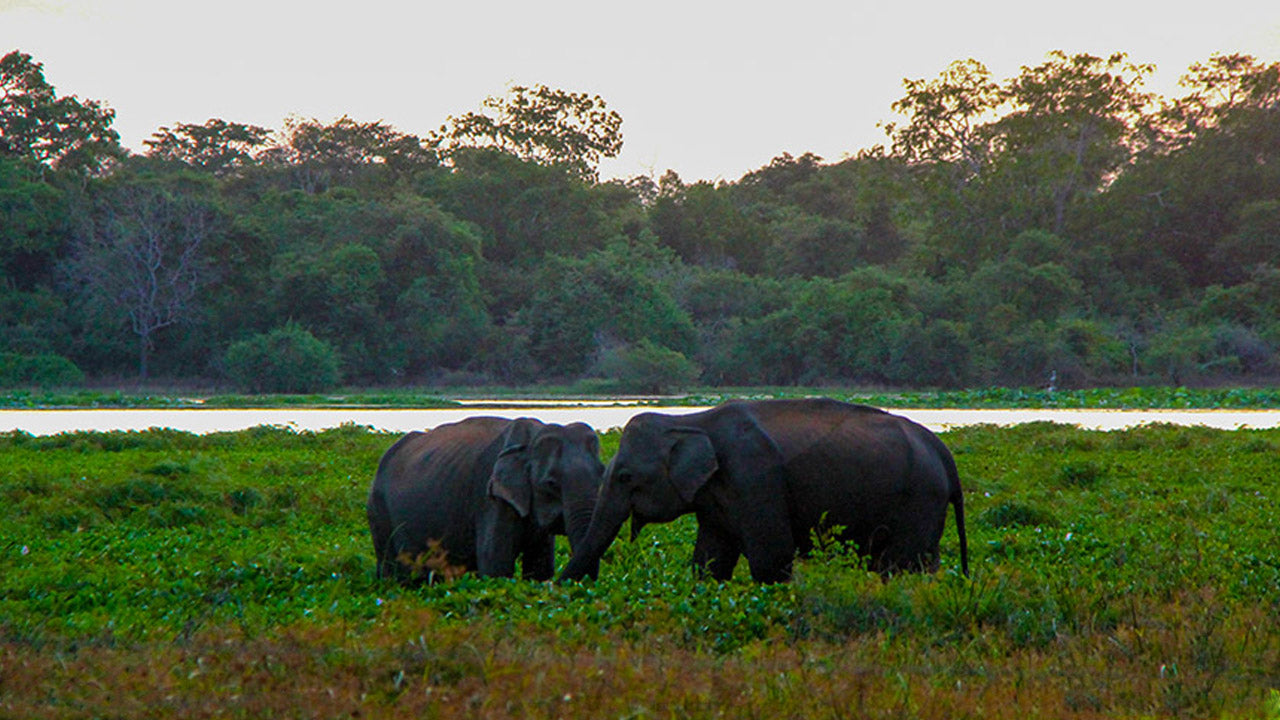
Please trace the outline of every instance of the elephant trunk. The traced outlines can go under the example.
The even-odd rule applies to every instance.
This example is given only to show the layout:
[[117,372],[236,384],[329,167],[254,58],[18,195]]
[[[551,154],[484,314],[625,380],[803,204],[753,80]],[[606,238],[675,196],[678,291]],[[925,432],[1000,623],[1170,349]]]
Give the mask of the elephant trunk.
[[579,580],[585,577],[595,578],[598,574],[600,560],[605,551],[617,536],[631,511],[626,502],[611,500],[612,493],[603,493],[591,517],[590,525],[578,547],[574,547],[571,559],[560,574],[560,580]]
[[572,553],[576,554],[582,551],[584,540],[588,532],[593,514],[593,506],[588,503],[565,508],[565,530]]

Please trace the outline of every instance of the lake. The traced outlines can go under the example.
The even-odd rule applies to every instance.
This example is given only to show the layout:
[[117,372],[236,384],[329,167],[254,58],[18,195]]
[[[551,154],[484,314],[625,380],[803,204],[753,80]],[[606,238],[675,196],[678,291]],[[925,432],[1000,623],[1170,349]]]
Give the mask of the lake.
[[[320,409],[298,408],[276,409],[98,409],[0,410],[0,431],[20,430],[37,436],[77,431],[144,430],[153,427],[170,428],[199,434],[239,430],[261,425],[283,426],[299,430],[316,431],[351,423],[391,432],[423,430],[472,416],[534,417],[545,422],[564,423],[583,421],[600,430],[622,426],[637,413],[652,411],[676,414],[695,412],[707,408],[587,404],[574,407],[523,403],[509,407],[466,407],[443,409]],[[1280,410],[1087,410],[1041,409],[891,409],[893,413],[906,416],[936,431],[974,424],[1012,425],[1043,420],[1099,430],[1114,430],[1152,423],[1169,423],[1227,429],[1280,427]]]

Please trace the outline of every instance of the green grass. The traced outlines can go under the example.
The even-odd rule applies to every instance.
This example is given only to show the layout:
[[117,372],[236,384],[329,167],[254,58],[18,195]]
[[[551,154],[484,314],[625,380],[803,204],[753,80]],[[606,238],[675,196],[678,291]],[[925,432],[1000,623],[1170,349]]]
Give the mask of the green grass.
[[[1149,426],[1111,434],[1042,423],[1007,428],[975,427],[945,433],[965,483],[972,579],[960,578],[953,517],[944,533],[942,572],[879,580],[836,544],[800,564],[792,584],[764,586],[747,581],[744,567],[725,585],[697,580],[687,567],[696,525],[690,517],[614,543],[595,582],[562,585],[465,577],[452,583],[410,590],[375,580],[363,504],[377,459],[396,437],[351,425],[317,434],[270,427],[201,436],[169,431],[0,436],[0,717],[404,717],[1184,717],[1280,718],[1280,432]],[[603,437],[606,456],[616,449],[615,433]]]

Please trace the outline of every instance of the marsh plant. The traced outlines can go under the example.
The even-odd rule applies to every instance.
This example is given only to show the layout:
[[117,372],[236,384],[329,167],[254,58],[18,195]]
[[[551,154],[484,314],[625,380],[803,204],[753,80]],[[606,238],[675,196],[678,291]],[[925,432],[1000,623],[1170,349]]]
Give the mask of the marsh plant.
[[[363,503],[378,457],[396,438],[353,425],[314,434],[271,427],[199,436],[162,430],[35,437],[20,433],[0,434],[0,716],[194,717],[332,716],[523,717],[920,717],[925,718],[1280,717],[1280,552],[1273,533],[1280,520],[1280,431],[1219,431],[1158,425],[1104,434],[1041,424],[1009,428],[978,427],[944,433],[966,486],[972,577],[956,574],[956,536],[944,532],[942,572],[879,577],[828,531],[788,584],[757,585],[742,567],[728,583],[710,583],[689,570],[696,518],[622,534],[605,555],[599,581],[557,584],[461,575],[414,589],[376,580]],[[601,437],[606,459],[618,447],[615,433]],[[557,566],[567,563],[568,547],[561,543]]]

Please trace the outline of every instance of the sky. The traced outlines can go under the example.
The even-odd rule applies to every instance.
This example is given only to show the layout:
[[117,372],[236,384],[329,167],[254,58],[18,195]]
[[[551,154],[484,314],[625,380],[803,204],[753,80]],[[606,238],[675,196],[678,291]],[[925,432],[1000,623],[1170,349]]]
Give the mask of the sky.
[[59,94],[101,101],[117,111],[114,126],[126,147],[137,152],[159,127],[217,118],[278,129],[288,117],[386,122],[402,132],[425,136],[452,116],[479,110],[485,97],[505,95],[511,86],[539,84],[600,96],[623,117],[623,151],[601,164],[601,177],[660,176],[670,168],[686,180],[733,181],[782,154],[814,153],[832,162],[887,141],[881,124],[897,119],[890,106],[903,96],[903,79],[934,78],[953,60],[978,59],[1000,80],[1040,63],[1052,50],[1106,56],[1122,50],[1131,60],[1158,66],[1147,88],[1174,97],[1186,68],[1217,53],[1244,52],[1268,62],[1280,60],[1280,3],[1273,0],[1080,0],[1055,4],[1010,0],[822,0],[644,0],[452,0],[319,0],[288,2],[269,0],[0,0],[0,56],[16,48],[33,56]]

